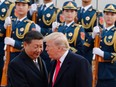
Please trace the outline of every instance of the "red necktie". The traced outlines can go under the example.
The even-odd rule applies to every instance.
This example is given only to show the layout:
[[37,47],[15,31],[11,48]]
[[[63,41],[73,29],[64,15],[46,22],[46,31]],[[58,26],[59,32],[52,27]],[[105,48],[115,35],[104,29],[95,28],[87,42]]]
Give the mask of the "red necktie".
[[61,63],[58,59],[56,66],[55,71],[56,69],[54,76],[53,82],[52,83],[52,87],[53,87],[55,82],[60,69],[60,63]]

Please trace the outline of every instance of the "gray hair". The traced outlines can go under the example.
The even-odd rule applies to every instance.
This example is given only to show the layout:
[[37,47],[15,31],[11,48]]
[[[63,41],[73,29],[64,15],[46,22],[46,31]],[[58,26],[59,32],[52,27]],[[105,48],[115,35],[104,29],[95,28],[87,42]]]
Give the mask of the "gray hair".
[[63,33],[59,32],[55,32],[48,35],[49,36],[44,37],[44,42],[51,41],[53,41],[56,46],[64,47],[63,48],[64,50],[68,50],[69,49],[69,45],[68,41],[66,37]]

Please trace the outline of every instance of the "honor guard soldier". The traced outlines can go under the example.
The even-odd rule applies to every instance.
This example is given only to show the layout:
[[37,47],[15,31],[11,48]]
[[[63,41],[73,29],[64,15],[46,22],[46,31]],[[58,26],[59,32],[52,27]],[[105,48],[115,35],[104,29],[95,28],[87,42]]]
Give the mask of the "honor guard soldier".
[[[5,34],[4,23],[5,19],[9,14],[11,17],[12,13],[12,10],[15,5],[15,4],[7,0],[0,0],[0,80],[1,80],[2,68],[4,63],[3,59],[4,53],[4,42]],[[1,82],[2,81],[0,81],[0,82]]]
[[43,35],[43,36],[47,35],[51,30],[52,28],[52,24],[55,20],[56,21],[60,22],[60,18],[59,20],[60,16],[59,18],[61,11],[60,9],[55,7],[52,0],[43,0],[44,3],[40,5],[32,4],[31,7],[30,11],[30,15],[32,15],[35,10],[37,11],[37,23],[41,28],[41,32]]
[[[102,57],[102,59],[103,60],[99,61],[98,70],[98,77],[97,86],[95,87],[116,87],[116,26],[114,25],[116,16],[116,5],[112,4],[107,4],[104,9],[104,11],[103,9],[104,15],[105,25],[103,30],[101,34],[100,48],[96,48],[98,47],[93,48],[93,54],[94,54],[98,55]],[[93,36],[94,38],[97,33],[97,31],[100,31],[98,26],[96,26],[93,31]]]
[[70,45],[72,51],[75,53],[82,55],[84,50],[83,48],[83,44],[85,39],[85,35],[84,30],[80,25],[75,23],[74,20],[77,15],[77,4],[75,2],[71,1],[68,1],[64,3],[62,9],[63,11],[62,12],[63,16],[64,14],[65,22],[60,24],[58,28],[58,32],[61,32],[65,34],[67,38]]
[[103,27],[103,20],[102,13],[99,12],[97,15],[97,12],[93,7],[91,4],[91,1],[93,0],[82,0],[82,7],[78,7],[77,10],[77,20],[79,21],[76,21],[80,24],[81,24],[85,31],[85,41],[84,45],[85,49],[84,48],[85,52],[84,57],[88,59],[91,64],[93,54],[92,56],[92,53],[93,45],[91,48],[90,45],[87,43],[90,38],[92,38],[92,35],[93,27],[96,26],[97,22],[96,18],[97,20],[97,16],[100,21],[99,20],[99,25],[102,29]]
[[27,18],[27,13],[29,9],[30,3],[30,1],[28,0],[17,0],[15,1],[16,7],[16,9],[18,13],[18,15],[16,19],[12,19],[9,17],[6,18],[4,26],[6,29],[6,27],[8,24],[12,24],[12,28],[11,37],[5,37],[4,43],[7,45],[11,45],[12,47],[10,49],[11,54],[10,55],[10,60],[11,60],[20,53],[20,52],[23,47],[23,40],[24,36],[27,32],[32,30],[36,30],[35,25],[32,21]]

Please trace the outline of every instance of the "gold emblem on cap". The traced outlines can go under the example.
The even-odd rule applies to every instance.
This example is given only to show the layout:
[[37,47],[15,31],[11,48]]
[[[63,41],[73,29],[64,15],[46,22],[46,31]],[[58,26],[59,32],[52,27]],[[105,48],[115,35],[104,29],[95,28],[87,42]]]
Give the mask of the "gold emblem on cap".
[[108,38],[108,39],[112,39],[112,38],[111,34]]
[[2,8],[2,12],[6,12],[6,9],[4,8]]
[[105,9],[111,9],[115,10],[114,6],[112,5],[109,6]]
[[20,31],[24,31],[24,28],[20,28]]
[[86,20],[89,21],[90,19],[89,15],[88,17],[87,15]]
[[48,17],[50,17],[52,15],[49,13],[45,15]]
[[69,6],[73,7],[74,5],[73,6],[72,2],[70,2],[66,5]]
[[67,35],[71,37],[71,36],[74,34],[70,33]]
[[69,2],[66,6],[63,7],[64,9],[68,7],[72,7],[74,9],[78,9],[71,3],[73,2]]
[[25,0],[26,2],[30,2],[30,0]]

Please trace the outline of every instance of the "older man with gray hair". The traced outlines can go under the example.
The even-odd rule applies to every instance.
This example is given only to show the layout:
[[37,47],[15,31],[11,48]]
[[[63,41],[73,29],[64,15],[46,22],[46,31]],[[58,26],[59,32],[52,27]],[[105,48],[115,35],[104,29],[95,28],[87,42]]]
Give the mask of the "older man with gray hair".
[[[74,53],[69,50],[69,44],[66,37],[63,33],[57,32],[53,32],[55,33],[52,33],[44,38],[44,40],[46,43],[46,50],[50,58],[53,60],[52,63],[53,64],[50,75],[49,87],[91,87],[92,81],[91,67],[89,63],[86,59],[79,55]],[[71,79],[68,79],[69,78]]]

